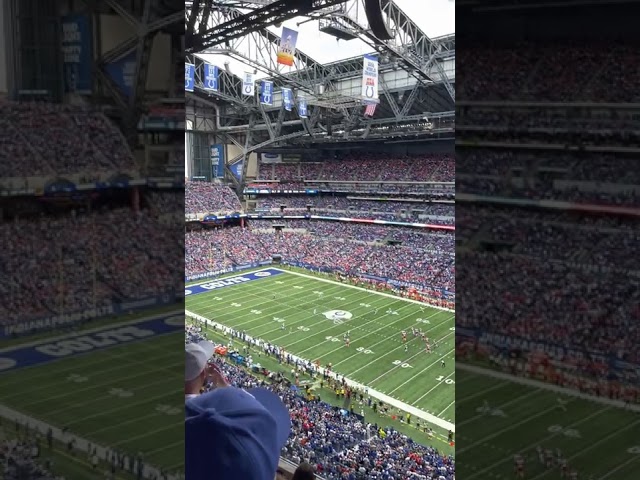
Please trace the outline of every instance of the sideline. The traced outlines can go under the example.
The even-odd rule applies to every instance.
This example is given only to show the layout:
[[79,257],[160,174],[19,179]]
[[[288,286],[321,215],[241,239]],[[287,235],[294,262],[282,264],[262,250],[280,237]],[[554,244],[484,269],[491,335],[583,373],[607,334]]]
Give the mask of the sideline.
[[589,395],[576,390],[547,383],[537,380],[515,376],[485,368],[460,362],[456,362],[456,369],[488,377],[495,379],[502,380],[556,393],[610,406],[636,412],[640,412],[640,405],[632,404],[626,406],[624,401]]
[[406,298],[404,297],[383,292],[379,292],[374,290],[356,286],[320,277],[289,270],[285,270],[275,267],[271,267],[282,272],[316,280],[321,281],[326,283],[330,283],[370,293],[372,293],[390,298],[403,300],[407,302],[412,303],[447,312],[455,313],[455,310],[436,306],[415,300]]
[[[54,439],[65,444],[71,439],[75,440],[75,449],[88,454],[89,446],[96,449],[98,457],[103,461],[107,458],[107,453],[112,451],[111,449],[89,441],[79,436],[69,432],[63,433],[61,429],[3,405],[0,405],[0,415],[10,421],[18,421],[23,424],[29,424],[29,429],[37,429],[41,431],[43,435],[51,428]],[[142,475],[146,479],[160,478],[161,470],[150,465],[145,464]],[[167,474],[168,480],[178,480],[178,477],[172,474]]]
[[[455,425],[430,414],[368,387],[367,386],[344,377],[345,381],[349,386],[357,388],[363,391],[367,391],[370,396],[378,399],[399,409],[409,413],[413,416],[429,422],[440,427],[455,433]],[[187,310],[185,310],[185,314],[217,329],[226,333],[230,333],[233,329],[201,316]],[[293,359],[308,363],[309,361],[293,354],[290,354]],[[258,341],[263,342],[262,340],[247,335],[250,341],[254,342]],[[333,378],[340,376],[333,372],[326,372]],[[325,368],[319,367],[319,372],[325,374]]]

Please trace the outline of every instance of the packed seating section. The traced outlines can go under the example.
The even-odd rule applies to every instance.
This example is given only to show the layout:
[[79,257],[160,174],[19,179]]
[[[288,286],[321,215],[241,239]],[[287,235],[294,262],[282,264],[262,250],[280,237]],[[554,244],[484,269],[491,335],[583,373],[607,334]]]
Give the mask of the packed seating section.
[[98,172],[109,172],[117,173],[135,170],[134,159],[120,131],[102,113],[83,107],[45,103],[20,103],[0,101],[0,167],[4,177],[25,177],[76,174],[94,174]]
[[240,201],[235,193],[227,186],[220,185],[204,182],[186,182],[185,189],[185,213],[190,214],[213,213],[230,213],[239,212],[241,209]]
[[303,162],[296,164],[271,164],[259,163],[258,180],[277,180],[288,184],[293,181],[308,180],[355,181],[399,182],[455,181],[455,159],[453,155],[424,154],[420,155],[395,155],[384,153],[351,153],[337,158],[324,159],[321,163]]
[[[7,274],[0,278],[0,323],[4,325],[32,321],[61,314],[70,314],[108,306],[115,301],[126,301],[181,291],[182,285],[174,270],[175,266],[182,264],[183,236],[176,236],[175,242],[167,241],[167,236],[171,235],[157,210],[142,210],[137,213],[128,207],[99,210],[89,213],[69,214],[57,217],[44,217],[38,221],[28,219],[0,224],[0,236],[3,246],[0,252],[0,268]],[[149,250],[149,244],[154,246],[153,251]],[[155,193],[156,199],[163,194]]]
[[[407,282],[430,288],[437,288],[455,291],[455,278],[454,237],[451,233],[420,233],[413,229],[391,228],[380,226],[357,225],[339,222],[288,220],[283,223],[287,228],[304,229],[306,232],[289,232],[275,233],[270,221],[252,221],[250,227],[244,228],[237,227],[188,232],[185,238],[186,255],[185,266],[187,276],[225,269],[271,259],[273,254],[280,254],[285,261],[304,263],[317,268],[336,268],[347,274],[365,274]],[[386,239],[402,240],[402,245],[394,246],[366,243]]]
[[461,84],[458,98],[466,100],[480,99],[485,100],[523,100],[569,102],[573,101],[624,102],[637,102],[640,98],[637,86],[640,82],[640,71],[636,68],[640,61],[640,51],[637,46],[627,42],[558,40],[543,45],[538,41],[524,41],[501,45],[474,41],[469,47],[459,52],[458,60],[466,72],[474,72],[471,76],[460,75]]

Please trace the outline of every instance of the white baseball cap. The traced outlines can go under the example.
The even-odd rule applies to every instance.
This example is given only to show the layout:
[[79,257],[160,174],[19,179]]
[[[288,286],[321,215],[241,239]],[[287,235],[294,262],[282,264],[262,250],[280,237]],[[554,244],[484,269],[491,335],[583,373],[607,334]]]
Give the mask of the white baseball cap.
[[208,361],[214,353],[215,346],[212,342],[206,341],[201,341],[199,342],[186,344],[185,349],[186,356],[185,363],[185,381],[191,381],[200,375],[206,367]]

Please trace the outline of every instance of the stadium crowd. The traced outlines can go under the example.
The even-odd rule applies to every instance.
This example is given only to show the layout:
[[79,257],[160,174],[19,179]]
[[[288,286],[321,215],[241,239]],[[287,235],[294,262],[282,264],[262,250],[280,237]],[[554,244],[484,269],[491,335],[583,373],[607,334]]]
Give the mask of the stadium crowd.
[[338,158],[330,158],[320,162],[302,162],[294,164],[285,164],[259,163],[258,180],[298,181],[303,180],[358,181],[401,182],[451,181],[455,178],[455,158],[450,155],[415,155],[407,156],[382,153],[348,153]]
[[[311,400],[306,399],[276,377],[269,381],[253,376],[241,367],[224,362],[220,356],[210,360],[218,365],[231,385],[246,389],[259,386],[266,387],[278,394],[290,412],[292,428],[289,438],[280,455],[296,464],[303,462],[311,464],[319,475],[326,480],[357,480],[361,479],[382,480],[453,480],[455,475],[455,462],[452,457],[442,455],[434,448],[418,444],[405,435],[391,428],[382,428],[365,422],[361,416],[346,414],[328,404],[317,399]],[[186,342],[196,342],[203,339],[196,327],[187,327]]]
[[185,187],[185,213],[189,214],[206,213],[229,213],[240,212],[242,208],[239,200],[235,193],[227,186],[220,185],[204,182],[195,182],[187,181]]
[[[527,213],[525,220],[517,207],[494,207],[465,205],[460,209],[467,214],[459,217],[461,233],[479,243],[499,245],[500,254],[484,251],[469,251],[459,254],[459,287],[465,289],[465,295],[458,299],[456,322],[460,325],[483,332],[476,347],[487,352],[498,365],[507,368],[513,364],[515,350],[531,360],[535,355],[542,357],[546,380],[596,395],[639,402],[640,394],[636,386],[640,380],[636,367],[640,362],[640,354],[635,346],[640,342],[640,331],[636,326],[640,317],[640,278],[638,274],[640,264],[632,253],[637,243],[637,221],[631,218],[591,216],[563,211],[540,211]],[[461,340],[463,350],[469,346],[465,340]],[[468,225],[464,219],[474,220]]]
[[[640,205],[640,192],[636,186],[640,181],[635,159],[615,156],[611,154],[590,152],[572,153],[561,151],[532,151],[524,153],[516,150],[477,149],[460,153],[459,160],[458,188],[465,193],[515,197],[520,198],[557,200],[572,202],[634,206]],[[603,191],[602,184],[612,184],[609,189]],[[474,171],[474,175],[466,175],[470,171]]]
[[98,172],[115,173],[135,170],[134,159],[122,134],[103,114],[83,107],[45,103],[21,103],[0,101],[0,166],[4,177],[23,177],[74,174],[94,174]]
[[472,47],[460,52],[459,60],[465,67],[465,71],[474,72],[472,77],[462,77],[460,98],[490,100],[525,100],[566,102],[571,101],[625,102],[638,102],[640,95],[636,87],[640,81],[640,72],[633,66],[640,63],[640,55],[637,46],[623,41],[582,41],[555,39],[545,45],[538,41],[523,41],[500,45],[476,41]]
[[[290,220],[285,223],[287,228],[303,229],[307,232],[290,232],[274,233],[271,222],[253,221],[251,228],[228,228],[197,231],[187,233],[185,239],[186,254],[185,267],[187,276],[270,260],[274,254],[280,254],[285,261],[305,264],[314,268],[329,270],[335,269],[349,275],[363,274],[406,282],[425,288],[439,288],[455,292],[454,247],[454,235],[448,234],[422,233],[407,229],[351,224],[339,222],[322,222],[298,220]],[[404,242],[399,246],[365,243],[384,239],[392,239]]]
[[291,213],[291,210],[306,211],[307,205],[311,205],[311,213],[325,213],[336,212],[347,213],[355,218],[367,218],[397,220],[419,220],[420,216],[437,217],[449,217],[447,218],[429,218],[429,223],[453,225],[455,208],[452,204],[432,203],[412,201],[397,201],[389,200],[385,201],[363,200],[352,198],[329,196],[307,196],[303,197],[297,196],[271,196],[259,198],[257,209],[262,210],[266,209],[279,214],[281,205],[286,205],[285,213]]
[[[181,238],[174,244],[166,241],[167,229],[160,217],[145,209],[136,212],[129,208],[103,208],[88,213],[72,212],[63,216],[43,218],[39,220],[26,219],[0,224],[0,236],[3,246],[0,256],[0,266],[5,273],[0,280],[0,325],[26,323],[59,315],[98,310],[108,311],[114,301],[126,302],[152,296],[169,295],[181,291],[182,285],[177,281],[172,265],[180,265],[183,252]],[[152,253],[147,249],[151,243],[155,247]]]

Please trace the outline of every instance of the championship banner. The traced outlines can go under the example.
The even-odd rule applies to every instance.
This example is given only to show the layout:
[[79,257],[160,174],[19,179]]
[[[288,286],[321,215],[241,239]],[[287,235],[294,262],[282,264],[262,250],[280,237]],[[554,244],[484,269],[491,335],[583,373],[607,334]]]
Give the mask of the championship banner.
[[288,66],[293,66],[294,61],[294,57],[298,34],[298,32],[283,26],[283,29],[277,54],[277,63]]
[[66,93],[90,94],[92,90],[92,77],[91,73],[92,63],[92,44],[91,21],[89,15],[69,15],[62,18],[62,38],[61,45],[63,57],[63,67],[65,90]]
[[135,48],[127,54],[117,60],[110,63],[105,66],[106,71],[110,77],[119,88],[128,98],[133,94],[133,86],[135,75],[135,71],[137,59],[137,51]]
[[293,103],[293,93],[291,89],[287,88],[283,88],[282,91],[282,97],[284,106],[287,111],[292,111]]
[[246,96],[253,96],[255,93],[254,74],[249,72],[244,72],[242,87],[242,94]]
[[219,177],[220,178],[224,177],[224,150],[222,144],[215,144],[210,146],[210,155],[212,167],[212,177],[215,178]]
[[370,55],[365,55],[364,57],[362,87],[362,97],[366,103],[379,103],[378,90],[378,61],[377,57]]
[[204,90],[211,91],[219,91],[218,81],[219,75],[219,70],[217,66],[206,63],[204,65]]
[[260,103],[266,105],[273,106],[273,82],[267,81],[261,81],[260,99]]
[[307,101],[305,97],[299,97],[298,100],[298,111],[300,118],[307,118]]
[[195,78],[195,65],[185,63],[185,91],[190,92],[194,92]]

